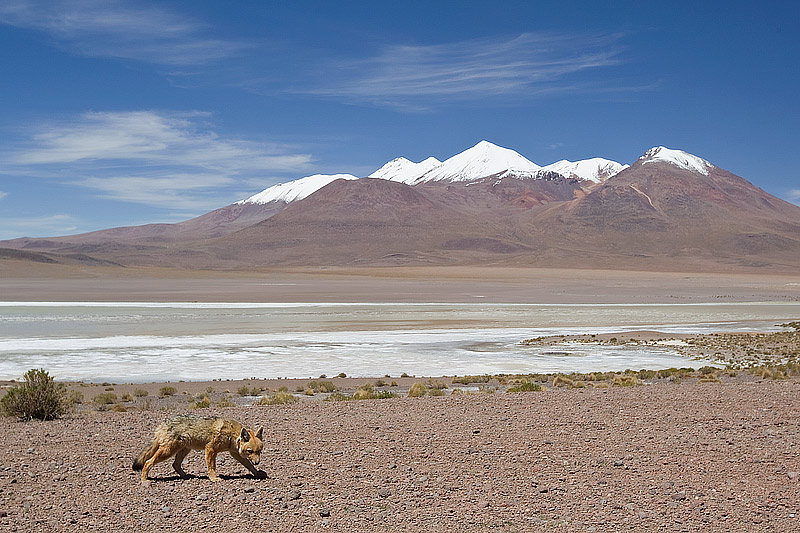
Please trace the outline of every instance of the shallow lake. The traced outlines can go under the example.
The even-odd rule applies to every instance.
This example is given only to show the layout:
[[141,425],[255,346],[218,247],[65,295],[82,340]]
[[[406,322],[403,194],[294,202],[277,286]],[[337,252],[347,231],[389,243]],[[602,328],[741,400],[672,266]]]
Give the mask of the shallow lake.
[[669,333],[699,333],[777,330],[776,324],[800,318],[800,303],[618,304],[408,304],[396,303],[350,304],[76,303],[0,302],[0,379],[18,379],[28,368],[44,368],[59,380],[131,382],[289,377],[314,377],[344,373],[350,376],[446,375],[591,371],[701,366],[710,362],[687,360],[669,346],[649,347],[588,345],[554,349],[519,345],[521,340],[544,335],[653,330]]

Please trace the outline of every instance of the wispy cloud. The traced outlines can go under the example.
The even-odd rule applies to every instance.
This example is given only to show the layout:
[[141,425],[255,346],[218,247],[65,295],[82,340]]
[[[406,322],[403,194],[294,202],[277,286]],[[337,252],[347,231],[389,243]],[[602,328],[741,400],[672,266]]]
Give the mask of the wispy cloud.
[[571,76],[582,72],[610,67],[621,63],[618,36],[588,36],[527,33],[512,39],[485,39],[424,46],[390,46],[374,57],[356,61],[338,61],[327,65],[321,85],[297,92],[400,108],[419,109],[439,105],[456,100],[470,100],[503,97],[532,97],[554,92],[574,91],[587,86],[586,82],[576,83]]
[[798,204],[800,204],[800,189],[792,189],[787,192],[787,199],[792,202]]
[[10,239],[19,237],[20,235],[33,236],[31,237],[71,233],[79,229],[77,222],[74,217],[66,214],[55,214],[41,217],[0,217],[0,239]]
[[158,6],[121,0],[5,0],[0,5],[0,23],[23,28],[43,31],[75,53],[87,56],[124,58],[156,64],[174,66],[203,64],[234,55],[247,45],[240,42],[204,37],[207,26],[184,14],[174,12]]
[[235,185],[259,178],[263,180],[278,173],[298,173],[309,169],[311,156],[290,145],[222,137],[210,129],[209,115],[205,113],[168,113],[152,111],[127,112],[87,113],[69,120],[39,126],[29,141],[2,155],[6,163],[0,173],[55,179],[92,189],[100,196],[152,206],[195,210],[220,206],[219,193]]
[[3,191],[0,191],[0,200],[8,196],[8,193]]

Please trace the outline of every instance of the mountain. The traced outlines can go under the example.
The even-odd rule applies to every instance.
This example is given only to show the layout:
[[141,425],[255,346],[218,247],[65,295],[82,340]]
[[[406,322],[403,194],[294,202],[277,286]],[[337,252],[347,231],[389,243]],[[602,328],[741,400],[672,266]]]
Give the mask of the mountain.
[[246,199],[178,224],[162,224],[112,229],[80,235],[47,239],[19,239],[0,243],[0,248],[20,250],[37,255],[5,253],[4,257],[26,260],[72,257],[120,264],[215,269],[249,269],[273,266],[483,264],[569,268],[607,268],[698,271],[763,269],[795,272],[800,270],[800,207],[778,199],[737,176],[695,155],[661,146],[650,149],[629,167],[600,157],[576,162],[560,161],[541,168],[514,151],[484,141],[442,162],[432,158],[416,163],[404,158],[394,159],[366,178],[344,175],[317,175],[271,187]]
[[543,170],[553,171],[566,177],[574,178],[599,183],[603,182],[629,166],[617,162],[601,158],[592,158],[573,162],[566,160],[562,160],[543,167]]
[[430,157],[418,163],[415,163],[403,157],[399,157],[390,161],[367,177],[382,179],[404,183],[413,183],[424,174],[442,163],[434,157]]
[[236,202],[236,204],[257,204],[264,205],[274,202],[278,202],[289,203],[293,201],[303,199],[328,184],[338,179],[351,180],[359,179],[357,177],[349,174],[342,174],[324,175],[318,174],[285,183],[278,184],[268,188],[246,199]]
[[472,181],[491,176],[499,176],[505,173],[511,173],[519,177],[533,176],[542,168],[525,158],[515,151],[500,147],[484,140],[472,147],[444,161],[419,177],[412,184],[425,182],[438,181],[452,182],[463,181]]
[[560,228],[561,246],[582,247],[595,253],[599,250],[614,258],[626,258],[635,263],[657,262],[701,266],[711,264],[727,268],[783,265],[790,268],[800,260],[800,207],[772,196],[744,179],[686,152],[654,146],[632,165],[593,189],[586,196],[542,216],[535,222]]

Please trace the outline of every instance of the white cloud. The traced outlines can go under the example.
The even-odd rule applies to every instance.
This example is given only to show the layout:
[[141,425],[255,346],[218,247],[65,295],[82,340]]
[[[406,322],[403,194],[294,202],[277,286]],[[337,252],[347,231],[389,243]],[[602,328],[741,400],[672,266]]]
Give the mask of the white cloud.
[[402,108],[422,108],[458,99],[469,100],[507,96],[533,96],[553,92],[574,91],[578,84],[565,81],[569,75],[592,69],[609,67],[620,63],[616,36],[589,37],[585,36],[526,33],[512,39],[483,39],[436,45],[390,46],[377,56],[359,61],[337,62],[328,66],[324,85],[303,91],[307,93]]
[[202,209],[218,207],[229,197],[220,197],[231,185],[269,177],[279,173],[298,173],[309,169],[311,156],[289,145],[223,137],[211,130],[206,113],[179,114],[149,111],[132,112],[86,113],[70,120],[40,125],[25,146],[18,146],[1,158],[9,163],[0,172],[12,175],[36,176],[60,180],[92,189],[103,197],[152,206],[186,209]]
[[787,199],[790,201],[794,203],[800,204],[800,189],[792,189],[787,192]]
[[8,193],[1,191],[0,192],[0,200],[8,196]]
[[22,235],[37,237],[52,235],[61,235],[77,232],[79,227],[74,217],[66,214],[55,214],[41,217],[31,217],[27,218],[17,217],[6,217],[0,218],[0,239],[9,239],[16,238]]
[[181,13],[176,13],[160,7],[122,0],[4,0],[0,6],[0,23],[45,32],[77,54],[95,57],[112,57],[129,59],[162,65],[198,65],[234,55],[247,45],[236,42],[202,37],[206,26]]

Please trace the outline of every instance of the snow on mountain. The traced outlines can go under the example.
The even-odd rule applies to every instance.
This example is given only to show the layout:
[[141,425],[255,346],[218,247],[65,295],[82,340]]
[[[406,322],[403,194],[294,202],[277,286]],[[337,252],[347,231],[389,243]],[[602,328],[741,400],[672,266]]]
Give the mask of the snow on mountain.
[[367,177],[382,179],[410,184],[413,183],[424,174],[437,166],[441,165],[440,161],[434,157],[430,157],[418,163],[409,160],[403,157],[398,157],[382,166],[382,167],[371,174]]
[[287,203],[307,197],[326,185],[338,179],[353,180],[358,179],[357,177],[349,174],[344,174],[324,175],[318,174],[285,183],[275,185],[246,199],[236,202],[238,204],[266,204],[275,201],[282,201]]
[[509,171],[516,176],[533,176],[542,168],[530,161],[515,151],[495,145],[484,140],[472,147],[448,159],[432,169],[412,183],[439,181],[471,181]]
[[561,160],[543,167],[543,170],[553,171],[569,178],[575,178],[600,183],[613,176],[629,166],[614,161],[601,158],[590,158],[592,159],[581,160],[573,162],[566,160]]
[[669,149],[662,146],[652,148],[639,158],[643,165],[656,162],[665,162],[680,167],[680,168],[705,175],[708,175],[710,169],[715,167],[706,160],[680,150]]

